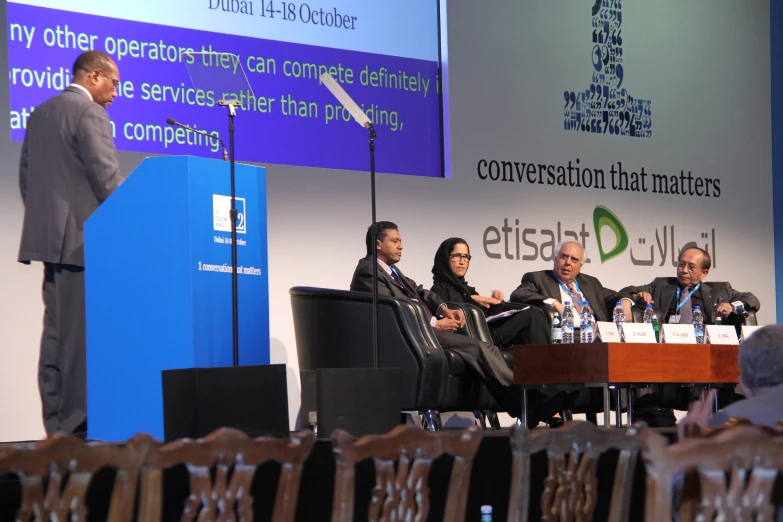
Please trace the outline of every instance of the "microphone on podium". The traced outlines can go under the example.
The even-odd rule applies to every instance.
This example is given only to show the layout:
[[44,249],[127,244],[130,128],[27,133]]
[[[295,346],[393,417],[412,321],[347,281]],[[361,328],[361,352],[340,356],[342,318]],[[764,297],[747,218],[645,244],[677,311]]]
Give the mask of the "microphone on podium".
[[185,124],[178,122],[173,118],[169,117],[166,121],[168,124],[180,127],[185,129],[188,131],[203,135],[211,139],[217,140],[221,145],[223,149],[223,160],[228,162],[228,152],[223,141],[218,137],[208,133],[205,131],[195,129]]

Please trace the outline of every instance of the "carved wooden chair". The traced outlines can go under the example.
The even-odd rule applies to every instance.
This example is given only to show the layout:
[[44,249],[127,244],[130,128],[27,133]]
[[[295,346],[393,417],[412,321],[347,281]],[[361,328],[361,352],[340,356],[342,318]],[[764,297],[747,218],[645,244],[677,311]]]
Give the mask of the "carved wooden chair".
[[696,520],[712,521],[715,516],[720,520],[743,521],[774,521],[776,507],[772,500],[773,488],[779,472],[783,467],[783,438],[779,432],[768,427],[740,423],[729,428],[716,430],[705,436],[687,438],[670,446],[666,437],[648,430],[641,437],[641,448],[647,471],[647,484],[645,508],[645,521],[668,522],[672,520],[673,489],[674,475],[693,468],[697,472],[701,493],[697,506],[680,510],[680,521],[685,522]]
[[601,454],[613,448],[620,451],[615,474],[608,522],[624,522],[628,520],[634,473],[639,450],[639,434],[646,428],[642,422],[627,430],[600,428],[589,422],[573,421],[553,430],[530,430],[515,426],[511,431],[512,460],[512,478],[508,514],[508,522],[526,522],[529,516],[531,483],[531,455],[546,450],[548,459],[548,471],[541,499],[542,522],[588,522],[592,520],[598,497],[597,463]]
[[384,435],[367,435],[356,441],[347,432],[337,429],[331,437],[336,460],[336,472],[332,522],[352,522],[354,513],[355,483],[355,464],[370,458],[374,460],[376,480],[368,512],[368,521],[373,522],[406,521],[423,521],[427,519],[430,505],[428,479],[433,461],[445,453],[454,456],[444,517],[444,522],[463,522],[473,459],[481,442],[482,434],[478,426],[470,426],[459,435],[446,432],[430,433],[413,426],[401,425]]
[[[701,499],[701,490],[699,474],[697,470],[693,468],[685,470],[682,485],[682,490],[677,492],[678,485],[676,479],[673,484],[673,501],[675,505],[679,502],[680,521],[687,521],[695,520]],[[713,437],[728,429],[738,426],[752,426],[751,422],[747,419],[739,417],[732,417],[719,427],[711,427],[701,428],[697,425],[691,424],[686,427],[685,438],[698,437]],[[783,436],[783,420],[779,420],[775,428],[776,433]]]
[[[188,470],[190,490],[181,517],[182,521],[208,522],[213,521],[227,522],[231,521],[252,522],[254,513],[251,487],[253,478],[258,467],[270,461],[277,461],[282,465],[274,507],[273,518],[274,522],[290,522],[294,520],[302,468],[314,445],[314,433],[308,430],[293,434],[289,443],[282,439],[264,438],[252,439],[240,430],[222,427],[201,440],[186,439],[178,440],[151,450],[142,469],[142,486],[138,522],[159,522],[162,517],[163,470],[183,463]],[[211,472],[214,467],[214,483],[211,477]]]
[[157,443],[148,435],[138,435],[123,446],[103,443],[87,443],[75,437],[66,435],[54,435],[38,444],[15,447],[0,454],[0,474],[13,473],[19,477],[22,490],[21,504],[15,519],[20,522],[45,521],[87,520],[86,494],[95,474],[100,470],[107,467],[117,469],[109,504],[107,522],[130,522],[133,516],[139,473],[146,454]]

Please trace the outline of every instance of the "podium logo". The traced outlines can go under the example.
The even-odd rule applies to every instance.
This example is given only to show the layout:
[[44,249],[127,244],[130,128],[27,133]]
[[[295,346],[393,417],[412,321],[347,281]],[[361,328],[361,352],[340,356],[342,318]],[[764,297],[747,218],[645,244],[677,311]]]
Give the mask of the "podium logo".
[[595,0],[592,10],[592,75],[589,87],[582,91],[564,91],[564,130],[648,138],[652,135],[651,101],[633,98],[622,85],[624,78],[622,37],[621,33],[622,17],[621,0]]
[[[217,194],[213,194],[213,230],[223,232],[231,232],[230,212],[231,208],[231,197]],[[237,212],[237,216],[236,227],[237,233],[246,233],[246,202],[245,198],[236,197],[235,201]]]
[[[622,223],[619,219],[611,210],[603,206],[599,205],[595,207],[593,214],[593,220],[596,240],[602,264],[620,255],[627,249],[629,242],[627,231]],[[614,232],[616,242],[613,248],[607,252],[604,248],[602,237],[602,228],[607,227]]]

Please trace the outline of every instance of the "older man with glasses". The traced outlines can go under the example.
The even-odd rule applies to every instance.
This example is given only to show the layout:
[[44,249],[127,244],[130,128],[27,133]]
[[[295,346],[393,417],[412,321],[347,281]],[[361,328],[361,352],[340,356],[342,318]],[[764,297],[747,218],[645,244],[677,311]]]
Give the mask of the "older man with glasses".
[[86,363],[83,230],[85,221],[125,178],[120,171],[109,118],[105,110],[117,95],[119,72],[113,60],[101,51],[89,51],[79,55],[73,66],[73,81],[64,91],[37,106],[28,122],[19,165],[19,186],[25,209],[18,262],[28,264],[33,260],[44,264],[43,297],[45,312],[40,350],[38,379],[43,411],[43,421],[47,435],[59,432],[86,435]]
[[[723,324],[739,324],[745,311],[758,311],[761,303],[752,293],[736,291],[728,282],[711,283],[704,281],[711,268],[711,258],[708,252],[698,247],[690,247],[681,252],[678,261],[676,277],[659,277],[647,285],[626,287],[622,291],[630,293],[635,299],[637,307],[645,308],[647,304],[653,304],[653,309],[660,323],[674,323],[691,324],[695,306],[701,307],[705,324],[714,324],[719,317]],[[636,417],[656,426],[672,426],[675,420],[671,407],[683,410],[687,409],[689,401],[696,397],[696,389],[681,388],[674,385],[663,385],[653,393],[641,397],[637,403]],[[734,400],[733,390],[725,389],[719,395],[723,404]]]
[[714,324],[719,316],[724,324],[737,324],[741,318],[742,311],[756,311],[760,309],[760,302],[752,293],[736,291],[728,282],[710,283],[704,281],[711,268],[711,258],[708,252],[698,247],[691,247],[682,251],[679,256],[676,277],[658,277],[648,285],[627,287],[621,291],[630,293],[636,300],[636,306],[643,307],[651,303],[660,323],[680,323],[687,324],[692,321],[692,311],[695,306],[700,306],[703,313],[705,324]]

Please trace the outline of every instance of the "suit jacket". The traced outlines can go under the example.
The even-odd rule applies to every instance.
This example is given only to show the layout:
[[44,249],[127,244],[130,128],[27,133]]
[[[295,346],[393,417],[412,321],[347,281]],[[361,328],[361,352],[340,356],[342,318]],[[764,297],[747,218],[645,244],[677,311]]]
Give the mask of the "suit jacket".
[[[364,292],[372,292],[373,287],[372,278],[372,263],[376,259],[364,258],[359,260],[350,285],[350,290]],[[403,275],[399,268],[396,268],[401,278],[405,280],[406,284],[419,296],[419,300],[435,315],[438,309],[445,302],[436,294],[428,290],[424,289],[422,285],[417,285],[415,281]],[[383,295],[398,298],[408,298],[408,296],[399,284],[378,265],[378,295]]]
[[760,394],[747,399],[738,401],[717,412],[711,420],[709,425],[719,427],[732,417],[741,417],[749,420],[754,424],[765,425],[771,427],[775,427],[776,422],[783,417],[783,384],[771,388]]
[[120,171],[108,116],[104,108],[90,100],[86,93],[75,87],[68,87],[61,93],[38,106],[29,118],[19,165],[19,186],[25,210],[18,261],[25,263],[36,261],[84,266],[83,223],[124,179]]
[[[543,306],[546,299],[561,300],[560,287],[551,270],[524,273],[520,286],[511,294],[510,301],[539,306]],[[576,278],[579,288],[592,307],[597,321],[609,321],[616,302],[623,298],[631,297],[626,293],[605,289],[597,278],[581,273]]]
[[[748,292],[739,292],[733,289],[729,282],[707,282],[703,281],[701,285],[700,290],[703,300],[704,322],[712,325],[712,318],[715,305],[719,297],[724,301],[729,303],[739,300],[745,304],[746,309],[756,311],[760,309],[760,303],[757,297]],[[657,278],[648,285],[625,288],[621,291],[627,292],[633,295],[639,292],[647,292],[651,294],[654,302],[653,309],[662,325],[672,302],[675,298],[679,284],[675,276],[666,278]]]

